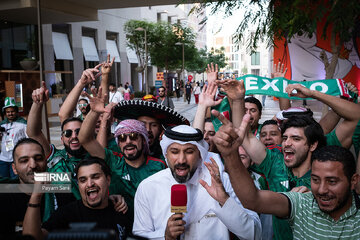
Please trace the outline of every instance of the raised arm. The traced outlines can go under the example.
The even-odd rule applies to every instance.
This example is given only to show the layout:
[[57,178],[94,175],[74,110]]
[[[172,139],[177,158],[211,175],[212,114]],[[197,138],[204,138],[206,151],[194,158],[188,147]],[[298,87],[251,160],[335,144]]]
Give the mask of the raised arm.
[[[324,132],[324,134],[327,134],[331,132],[336,126],[339,122],[341,118],[341,117],[332,110],[330,110],[325,116],[320,119],[319,123],[321,126]],[[357,97],[358,93],[358,89],[353,84],[348,82],[347,84],[346,82],[346,86],[350,92],[352,92],[356,94]]]
[[242,144],[246,134],[248,131],[248,125],[250,116],[246,113],[239,128],[234,129],[232,123],[224,117],[220,115],[219,119],[223,124],[219,129],[215,136],[215,143],[222,156],[225,161],[226,168],[229,175],[232,186],[237,196],[245,208],[261,213],[272,214],[279,217],[288,217],[290,213],[289,210],[289,203],[287,197],[281,194],[269,191],[258,190],[255,186],[253,181],[244,165],[243,165],[238,153],[238,147]]
[[93,68],[88,69],[84,70],[80,79],[74,87],[66,98],[59,111],[58,115],[61,123],[68,118],[72,117],[73,116],[73,112],[76,107],[78,100],[79,97],[84,87],[85,87],[90,83],[92,83],[99,75],[100,77],[99,68],[102,65],[100,64]]
[[[274,64],[273,68],[273,72],[271,74],[271,78],[284,77],[285,77],[286,71],[287,73],[287,68],[284,68],[284,64],[281,64],[280,60],[278,63],[279,64]],[[285,110],[291,107],[291,104],[289,99],[285,98],[279,98],[279,106],[280,110]]]
[[106,109],[101,118],[100,124],[100,128],[98,133],[96,139],[100,144],[103,148],[106,148],[107,147],[108,139],[108,129],[110,129],[113,117],[112,114],[112,110],[116,105],[116,103],[110,103],[104,108]]
[[299,84],[292,84],[287,86],[286,90],[289,96],[294,96],[304,98],[310,97],[318,100],[322,102],[331,107],[334,112],[344,119],[342,123],[337,126],[336,130],[336,135],[338,139],[341,143],[343,147],[348,148],[352,145],[352,136],[358,122],[360,118],[360,105],[352,102],[314,90],[311,90]]
[[96,157],[103,159],[105,158],[105,151],[102,145],[96,140],[94,136],[95,128],[96,123],[101,113],[108,111],[104,107],[104,103],[107,96],[108,95],[102,96],[102,90],[100,86],[97,97],[95,91],[93,91],[94,97],[89,96],[91,109],[87,116],[82,124],[78,137],[80,142],[90,155]]
[[[115,56],[110,62],[110,53],[109,55],[108,53],[106,62],[103,63],[101,67],[101,72],[102,76],[101,81],[102,93],[103,97],[106,93],[108,97],[109,87],[109,75],[111,71],[111,69],[115,59]],[[110,102],[107,96],[106,103]]]
[[238,81],[236,80],[230,79],[232,80],[218,80],[217,83],[226,93],[231,103],[232,115],[232,121],[235,127],[239,127],[241,123],[243,117],[245,113],[245,104],[244,100],[245,94],[245,89],[243,80]]
[[[255,135],[250,132],[252,131],[246,131],[246,133],[243,139],[242,140],[242,145],[252,160],[255,164],[260,165],[265,158],[267,153],[266,152],[266,146],[254,136]],[[224,116],[220,115],[218,111],[213,110],[212,113],[213,115],[222,121],[225,121],[222,119],[226,118]],[[235,126],[231,123],[234,128]]]
[[41,144],[44,149],[45,153],[45,156],[49,156],[50,150],[50,145],[43,133],[41,127],[42,129],[42,110],[44,103],[45,105],[49,98],[49,91],[46,87],[46,86],[45,82],[42,82],[42,87],[34,90],[32,94],[32,97],[33,103],[30,110],[27,121],[27,125],[26,132],[28,136],[28,137],[32,138],[36,140]]
[[198,106],[193,123],[193,127],[200,129],[203,133],[204,129],[205,117],[207,109],[212,106],[215,106],[221,103],[222,99],[220,99],[216,101],[214,100],[216,93],[217,89],[217,85],[213,82],[212,82],[208,84],[208,86],[205,85],[202,90],[202,92],[199,97],[199,102]]

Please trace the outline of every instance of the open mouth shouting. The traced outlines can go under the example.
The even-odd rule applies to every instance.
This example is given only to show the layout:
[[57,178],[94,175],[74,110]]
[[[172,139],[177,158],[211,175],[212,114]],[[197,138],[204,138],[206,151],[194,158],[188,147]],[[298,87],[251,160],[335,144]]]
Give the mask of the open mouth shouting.
[[174,166],[174,168],[176,175],[183,177],[187,175],[188,174],[190,170],[190,166],[186,164],[178,164]]
[[86,190],[86,195],[89,201],[89,202],[93,202],[96,201],[97,197],[98,199],[99,193],[99,188],[97,187],[92,187]]
[[127,155],[132,155],[136,154],[137,150],[137,146],[132,144],[129,144],[125,146],[124,149],[124,153]]
[[294,159],[295,151],[291,148],[286,148],[283,150],[284,158],[285,162],[288,162],[293,160]]

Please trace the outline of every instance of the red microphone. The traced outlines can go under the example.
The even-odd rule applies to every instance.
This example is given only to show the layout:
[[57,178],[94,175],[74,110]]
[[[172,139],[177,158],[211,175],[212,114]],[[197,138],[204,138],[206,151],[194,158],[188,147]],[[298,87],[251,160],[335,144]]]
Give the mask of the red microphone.
[[171,188],[171,212],[174,213],[182,213],[187,212],[187,192],[186,185],[182,184],[173,184]]
[[[176,214],[177,213],[182,213],[187,212],[187,190],[186,185],[182,184],[173,184],[171,188],[171,212]],[[180,240],[180,236],[179,237],[178,235],[177,240]],[[180,220],[181,218],[177,219],[175,220]]]

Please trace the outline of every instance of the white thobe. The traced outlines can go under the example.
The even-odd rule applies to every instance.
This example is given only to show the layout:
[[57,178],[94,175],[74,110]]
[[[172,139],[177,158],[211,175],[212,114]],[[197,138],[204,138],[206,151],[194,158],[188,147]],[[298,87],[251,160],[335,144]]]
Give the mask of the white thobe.
[[[229,239],[228,229],[235,234],[241,239],[261,239],[261,224],[257,213],[244,208],[236,197],[232,188],[228,175],[223,170],[223,166],[219,157],[215,158],[221,170],[220,174],[225,190],[230,196],[223,206],[221,207],[218,202],[209,195],[205,189],[199,183],[199,179],[204,179],[210,186],[211,182],[211,176],[205,165],[199,166],[192,178],[186,183],[187,189],[187,213],[184,213],[185,217],[182,219],[186,222],[185,229],[185,233],[180,237],[183,239],[212,239],[216,240],[223,239]],[[135,209],[133,232],[136,235],[151,239],[164,239],[165,231],[168,219],[174,213],[171,213],[171,186],[177,183],[173,176],[169,168],[156,173],[141,182],[136,192],[134,201]]]

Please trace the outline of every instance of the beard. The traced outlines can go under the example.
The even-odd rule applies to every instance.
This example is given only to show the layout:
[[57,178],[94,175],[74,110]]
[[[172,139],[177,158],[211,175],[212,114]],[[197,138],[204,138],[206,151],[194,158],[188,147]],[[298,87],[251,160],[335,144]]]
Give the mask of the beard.
[[83,146],[82,145],[79,149],[75,150],[72,150],[69,145],[65,144],[64,145],[66,152],[72,156],[76,157],[77,158],[82,159],[87,152]]
[[[333,209],[328,209],[330,210],[320,208],[320,205],[318,204],[319,207],[322,212],[329,214],[338,210],[344,207],[347,203],[351,197],[352,193],[350,189],[348,189],[348,190],[344,196],[343,198],[339,198],[338,202]],[[329,196],[326,194],[322,195],[318,194],[317,197],[322,198],[331,198],[331,196]],[[315,200],[317,201],[316,197]]]
[[[130,161],[133,161],[139,158],[143,152],[143,147],[140,148],[142,149],[137,149],[137,146],[132,144],[129,144],[125,146],[124,146],[123,150],[124,149],[123,153],[126,159]],[[132,155],[125,154],[125,149],[128,147],[133,147],[137,150],[135,154],[130,154]]]
[[[175,180],[179,183],[185,183],[189,180],[191,179],[191,178],[194,174],[197,168],[191,169],[189,165],[185,163],[181,164],[177,164],[172,168],[170,167],[171,172]],[[175,169],[177,168],[186,168],[190,169],[190,171],[184,176],[180,176],[176,174]]]

